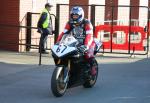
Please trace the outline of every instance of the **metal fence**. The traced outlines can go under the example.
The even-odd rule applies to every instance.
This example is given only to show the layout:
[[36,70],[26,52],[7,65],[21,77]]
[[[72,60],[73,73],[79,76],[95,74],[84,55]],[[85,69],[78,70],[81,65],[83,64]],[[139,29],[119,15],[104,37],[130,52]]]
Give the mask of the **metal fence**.
[[[27,44],[31,44],[25,48],[27,49],[25,50],[29,51],[31,49],[35,49],[31,46],[33,45],[37,45],[38,46],[39,45],[39,41],[40,35],[41,34],[37,33],[37,30],[29,28],[28,27],[26,34],[26,38]],[[40,13],[36,13],[28,12],[27,15],[27,26],[32,27],[37,27],[37,23],[40,15]],[[50,49],[54,43],[54,35],[49,35],[48,38],[47,45],[46,47],[49,51]],[[51,16],[50,20],[52,24],[53,28],[53,30],[55,30],[55,26],[57,22],[56,16],[53,14],[51,14]]]
[[[6,48],[12,47],[11,49],[12,51],[14,47],[15,49],[14,48],[15,52],[17,47],[21,53],[21,51],[29,51],[33,49],[38,49],[39,47],[39,43],[40,35],[42,35],[37,32],[37,22],[39,18],[40,14],[41,13],[37,13],[27,12],[27,13],[18,25],[8,24],[0,24],[0,29],[1,33],[5,34],[9,34],[9,37],[8,35],[5,37],[9,39],[4,41],[3,40],[1,41],[0,46],[1,46],[6,50],[8,49]],[[54,35],[50,36],[48,36],[47,47],[47,48],[49,51],[51,47],[54,43]],[[55,26],[57,22],[56,17],[54,14],[51,14],[51,23],[52,21],[54,32],[55,30]],[[17,35],[15,34],[19,34],[19,36]],[[56,31],[55,33],[57,33]]]
[[[99,52],[107,53],[111,53],[128,54],[133,55],[131,54],[140,55],[147,55],[149,50],[149,8],[145,6],[130,6],[122,5],[116,6],[96,5],[79,5],[84,8],[85,12],[85,17],[91,21],[93,25],[94,29],[94,33],[97,38],[99,38],[99,40],[103,42],[103,49]],[[69,19],[69,12],[71,7],[76,5],[58,4],[57,5],[57,10],[56,15],[58,19],[58,33],[59,33],[64,30],[63,29],[65,25],[65,24]],[[139,11],[137,15],[139,15],[138,18],[134,16],[137,9],[139,9]],[[109,12],[106,12],[105,9],[109,9]]]
[[[93,25],[94,29],[94,34],[99,40],[103,42],[103,47],[100,51],[100,52],[105,53],[111,53],[128,54],[133,55],[131,54],[142,55],[148,55],[149,49],[149,39],[150,25],[149,27],[150,21],[149,23],[150,17],[149,8],[145,6],[129,6],[121,5],[117,6],[95,5],[79,5],[84,8],[85,12],[85,17],[90,20]],[[19,47],[20,51],[29,51],[33,49],[38,49],[39,47],[39,42],[40,34],[37,33],[37,28],[36,26],[39,16],[40,13],[36,13],[28,12],[24,17],[20,23],[20,25],[8,25],[0,24],[1,31],[6,30],[19,31],[19,35],[18,40],[20,41],[12,41],[14,40],[6,41],[1,41],[1,45],[3,44],[7,44],[7,46],[12,45],[16,45],[16,48],[19,44]],[[51,21],[53,25],[53,29],[55,30],[55,34],[53,36],[49,36],[47,44],[47,49],[49,50],[58,36],[63,30],[66,23],[69,19],[70,8],[76,5],[61,4],[57,4],[56,9],[56,16],[53,14],[51,14]],[[134,10],[138,8],[139,10],[139,16],[138,18],[134,18]],[[105,12],[106,7],[107,9],[110,8],[109,12]],[[116,14],[117,11],[117,16]]]

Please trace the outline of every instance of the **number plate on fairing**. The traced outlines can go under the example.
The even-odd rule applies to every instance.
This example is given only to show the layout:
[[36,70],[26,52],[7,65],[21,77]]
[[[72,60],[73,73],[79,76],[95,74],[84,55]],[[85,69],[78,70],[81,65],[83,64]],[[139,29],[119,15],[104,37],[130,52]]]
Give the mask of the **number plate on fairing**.
[[58,55],[56,56],[61,57],[71,52],[76,50],[76,48],[75,47],[71,47],[64,45],[54,45],[52,49],[53,53],[55,53],[55,55]]

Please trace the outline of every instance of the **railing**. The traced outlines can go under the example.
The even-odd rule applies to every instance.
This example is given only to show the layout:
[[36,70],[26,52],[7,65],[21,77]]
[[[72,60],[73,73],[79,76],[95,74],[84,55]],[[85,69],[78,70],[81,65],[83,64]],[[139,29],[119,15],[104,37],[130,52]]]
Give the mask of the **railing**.
[[[12,41],[8,39],[7,41],[1,41],[0,46],[12,46],[14,48],[19,48],[19,51],[30,51],[32,49],[39,49],[39,44],[40,34],[39,34],[36,32],[37,30],[36,24],[38,23],[32,20],[32,16],[35,15],[39,16],[40,13],[34,13],[28,12],[27,15],[24,16],[24,20],[23,19],[20,23],[20,25],[12,25],[4,24],[0,24],[0,28],[4,28],[9,31],[11,29],[15,29],[15,32],[20,35],[19,36],[18,38],[16,34],[16,37],[20,40],[18,42],[16,38],[16,41]],[[47,47],[46,49],[48,50],[52,49],[50,48],[54,43],[54,36],[50,36],[48,40]],[[57,28],[57,19],[55,15],[53,14],[50,15],[52,16],[51,19],[51,23],[52,21],[52,17],[54,18],[54,22],[55,28]],[[39,55],[39,65],[41,65],[41,52]],[[9,34],[13,34],[13,35],[16,33],[14,33],[10,31]],[[55,30],[54,30],[56,34],[58,32]],[[35,41],[36,39],[36,43],[33,43],[33,41]],[[23,25],[27,25],[28,26],[23,26]],[[34,38],[33,35],[36,35]],[[12,36],[10,35],[7,37]],[[17,49],[14,50],[17,51]],[[48,45],[50,44],[51,46]],[[24,23],[22,22],[24,21]]]
[[[116,6],[96,5],[78,5],[81,6],[84,8],[88,9],[88,15],[85,15],[91,22],[93,24],[94,30],[93,32],[95,33],[94,35],[100,39],[103,43],[103,49],[99,52],[108,53],[122,54],[137,55],[148,55],[149,47],[149,31],[150,33],[149,27],[150,21],[149,23],[150,17],[149,8],[146,6],[132,6],[122,5]],[[58,4],[57,5],[57,12],[56,16],[58,17],[59,24],[58,28],[59,27],[58,31],[59,33],[62,29],[62,22],[67,22],[69,19],[69,13],[70,7],[75,6],[77,5]],[[125,34],[124,38],[123,37],[119,37],[119,38],[127,40],[126,41],[125,44],[124,44],[121,46],[118,44],[113,43],[117,41],[113,41],[116,40],[118,40],[118,36],[121,34],[117,34],[121,32]],[[134,9],[137,9],[138,7],[140,15],[139,17],[135,17]],[[105,27],[99,32],[103,31],[103,33],[100,33],[98,33],[98,26]],[[138,43],[134,42],[136,41],[135,38],[137,38],[137,32],[139,37],[142,37],[142,39],[138,39],[137,42],[140,40],[140,42]],[[102,34],[105,36],[106,31],[107,32],[109,32],[108,37],[99,38],[102,37]],[[110,14],[108,15],[106,11],[105,12],[106,8],[109,8],[110,10]],[[106,38],[110,40],[107,42],[102,39]],[[117,22],[120,20],[126,20],[124,24],[123,21]],[[99,24],[98,23],[102,21],[106,21]],[[115,47],[117,46],[120,47],[120,48]],[[138,49],[139,47],[143,49]],[[142,20],[140,19],[144,19],[144,21]],[[137,29],[137,31],[135,30],[133,29]],[[115,11],[116,9],[117,11],[117,12]],[[123,47],[126,46],[126,48]],[[123,12],[121,11],[124,10]],[[116,29],[119,28],[121,29]],[[116,38],[115,36],[116,34]]]

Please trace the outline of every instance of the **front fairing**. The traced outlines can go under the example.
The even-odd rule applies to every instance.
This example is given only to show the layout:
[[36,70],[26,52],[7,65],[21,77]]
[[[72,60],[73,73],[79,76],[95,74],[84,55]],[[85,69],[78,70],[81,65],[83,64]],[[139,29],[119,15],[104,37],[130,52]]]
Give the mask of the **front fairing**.
[[53,57],[58,58],[63,58],[68,56],[74,53],[75,51],[76,53],[76,48],[74,47],[69,47],[65,45],[55,45],[52,49],[52,53]]
[[54,45],[51,50],[52,50],[52,55],[58,58],[66,57],[67,56],[76,51],[77,51],[76,44],[77,46],[78,42],[73,36],[68,34],[69,35],[65,34],[62,38],[60,42],[59,43]]

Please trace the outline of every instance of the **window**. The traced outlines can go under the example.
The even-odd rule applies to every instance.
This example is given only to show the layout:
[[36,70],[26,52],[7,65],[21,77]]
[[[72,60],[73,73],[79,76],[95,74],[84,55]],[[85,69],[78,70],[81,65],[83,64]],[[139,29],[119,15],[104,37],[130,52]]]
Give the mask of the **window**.
[[[141,33],[140,32],[131,32],[131,34],[130,34],[130,43],[139,43],[141,41]],[[129,37],[128,37],[129,38]],[[129,40],[129,39],[128,39]]]
[[106,42],[110,41],[110,32],[102,30],[99,32],[98,33],[99,36],[98,37],[101,41]]
[[125,42],[126,38],[126,33],[125,35],[124,31],[115,31],[113,34],[113,43],[118,44],[124,44],[126,41]]

